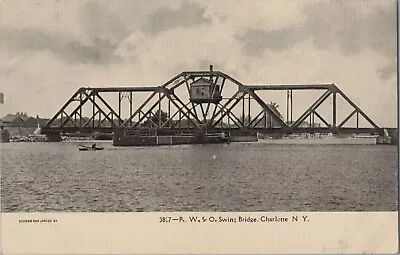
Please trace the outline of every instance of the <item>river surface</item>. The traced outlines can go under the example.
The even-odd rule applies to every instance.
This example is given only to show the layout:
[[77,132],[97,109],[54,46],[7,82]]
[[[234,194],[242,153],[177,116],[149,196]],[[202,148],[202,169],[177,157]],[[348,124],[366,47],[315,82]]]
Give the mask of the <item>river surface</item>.
[[72,212],[175,211],[385,211],[397,211],[397,146],[379,145],[285,145],[258,143],[242,143],[199,145],[187,145],[156,147],[113,147],[110,142],[96,143],[106,149],[102,151],[79,152],[77,142],[64,142],[60,143],[17,143],[1,144],[1,208],[3,212],[39,212],[62,211]]

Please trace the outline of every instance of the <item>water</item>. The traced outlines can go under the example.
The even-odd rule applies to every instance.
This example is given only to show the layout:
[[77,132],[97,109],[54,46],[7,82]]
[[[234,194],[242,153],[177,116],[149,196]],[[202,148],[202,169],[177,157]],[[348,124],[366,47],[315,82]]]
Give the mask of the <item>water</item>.
[[150,211],[392,211],[397,210],[397,146],[361,145],[283,145],[256,143],[242,143],[153,147],[113,147],[111,143],[96,143],[106,148],[102,151],[78,152],[78,143],[70,142],[61,143],[17,143],[1,144],[1,208],[3,212],[42,212],[47,211],[95,212]]

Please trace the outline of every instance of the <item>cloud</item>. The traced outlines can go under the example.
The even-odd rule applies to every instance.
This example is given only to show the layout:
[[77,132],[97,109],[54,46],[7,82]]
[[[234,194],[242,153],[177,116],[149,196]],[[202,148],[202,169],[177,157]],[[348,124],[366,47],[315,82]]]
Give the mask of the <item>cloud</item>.
[[116,13],[113,13],[112,10],[107,10],[105,6],[103,6],[98,2],[92,1],[85,4],[82,8],[78,14],[79,23],[82,28],[84,36],[92,42],[96,43],[97,42],[105,41],[114,46],[118,44],[122,40],[126,37],[132,32],[130,28],[125,24],[121,20]]
[[[125,44],[129,37],[144,37],[157,35],[164,31],[180,28],[184,29],[198,25],[211,23],[211,19],[205,14],[206,8],[194,3],[189,2],[173,1],[169,4],[164,1],[154,1],[148,5],[143,1],[123,1],[117,5],[110,2],[88,1],[80,6],[75,12],[74,23],[69,24],[68,28],[57,25],[51,26],[44,24],[40,26],[15,26],[10,25],[0,27],[1,46],[19,53],[39,51],[49,51],[62,60],[70,63],[99,64],[104,65],[116,62],[131,61],[136,59],[138,53],[124,55],[129,51],[133,51],[141,41],[129,45]],[[139,13],[133,13],[138,9],[143,10]]]
[[91,63],[104,64],[118,60],[118,56],[113,54],[115,46],[111,43],[105,40],[95,40],[90,44],[66,34],[52,33],[35,29],[15,29],[11,30],[7,29],[0,29],[0,35],[1,39],[0,45],[16,52],[39,51],[50,51],[56,56],[70,63]]
[[297,43],[303,41],[305,38],[299,32],[297,28],[292,26],[270,31],[261,29],[250,29],[246,31],[244,35],[236,35],[236,38],[245,43],[243,48],[246,55],[253,56],[260,56],[264,51],[268,49],[274,52],[285,50],[292,47]]
[[121,21],[117,15],[103,6],[98,2],[90,1],[81,6],[76,15],[73,17],[76,21],[74,25],[68,28],[76,28],[72,30],[63,29],[55,24],[54,26],[18,27],[0,27],[0,36],[2,39],[0,45],[14,51],[23,53],[35,51],[49,51],[62,60],[70,63],[99,64],[107,64],[120,61],[122,57],[114,52],[123,39],[128,36],[132,31]]
[[338,47],[344,56],[358,55],[365,50],[371,49],[388,59],[388,65],[379,71],[381,77],[384,79],[394,74],[395,70],[393,60],[396,56],[396,14],[393,8],[395,4],[384,6],[378,6],[372,5],[373,1],[358,2],[344,1],[320,1],[316,2],[308,2],[303,7],[304,21],[299,24],[294,24],[278,29],[267,29],[251,28],[236,34],[235,38],[243,44],[243,54],[250,56],[259,56],[265,51],[279,52],[296,47],[298,44],[307,40],[311,40],[316,49],[323,50]]
[[179,9],[175,10],[170,8],[166,6],[162,7],[153,13],[148,17],[148,21],[142,28],[145,33],[156,35],[164,31],[181,27],[186,28],[204,24],[208,24],[211,23],[211,19],[205,16],[206,7],[202,7],[195,3],[183,2]]
[[389,64],[384,67],[378,69],[377,72],[380,79],[385,81],[390,79],[397,71],[397,67],[396,62],[392,62],[394,63]]

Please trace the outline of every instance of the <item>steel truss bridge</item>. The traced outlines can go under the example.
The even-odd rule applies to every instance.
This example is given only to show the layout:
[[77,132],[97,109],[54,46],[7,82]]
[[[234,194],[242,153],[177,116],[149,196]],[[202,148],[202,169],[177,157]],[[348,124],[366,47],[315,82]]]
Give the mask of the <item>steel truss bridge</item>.
[[[379,127],[348,97],[334,84],[282,85],[254,85],[244,84],[224,73],[210,69],[209,71],[196,71],[182,72],[160,86],[146,87],[83,87],[78,89],[42,129],[43,134],[51,135],[57,134],[96,133],[112,133],[119,128],[134,132],[164,134],[176,134],[184,132],[243,132],[273,134],[310,133],[360,133],[383,134],[383,129]],[[191,86],[199,81],[207,81],[213,88],[217,88],[220,97],[214,101],[211,93],[209,100],[192,100],[193,92]],[[302,105],[309,106],[295,115],[294,97],[300,92],[308,94],[316,93],[320,96],[308,102],[302,101]],[[280,108],[273,104],[275,97],[271,96],[265,96],[265,92],[269,93],[276,92],[283,94],[286,105],[284,111],[285,117],[279,112]],[[338,118],[338,105],[341,96],[340,104],[347,104],[349,109],[344,117]],[[325,117],[320,109],[325,105],[325,114],[329,108],[329,118]],[[367,126],[360,126],[361,118]]]

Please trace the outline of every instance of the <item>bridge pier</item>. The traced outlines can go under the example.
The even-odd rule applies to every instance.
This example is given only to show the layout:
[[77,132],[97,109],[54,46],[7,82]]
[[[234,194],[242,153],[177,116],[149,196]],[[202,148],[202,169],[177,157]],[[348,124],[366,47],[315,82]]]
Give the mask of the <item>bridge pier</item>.
[[399,131],[396,127],[396,129],[392,129],[390,133],[389,131],[389,134],[392,139],[391,143],[396,145],[399,144]]
[[235,131],[229,132],[229,138],[230,142],[254,142],[258,141],[257,132],[246,130],[239,130]]
[[388,129],[388,134],[391,138],[391,144],[394,145],[398,145],[398,129],[396,128],[390,128],[392,129]]
[[49,142],[60,142],[62,141],[61,136],[61,134],[60,133],[56,133],[54,134],[46,134],[46,141]]

